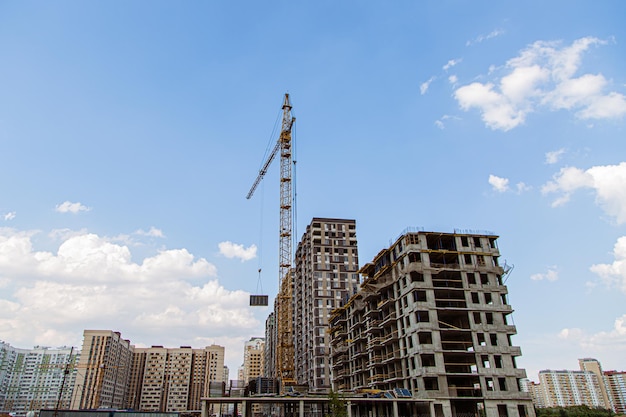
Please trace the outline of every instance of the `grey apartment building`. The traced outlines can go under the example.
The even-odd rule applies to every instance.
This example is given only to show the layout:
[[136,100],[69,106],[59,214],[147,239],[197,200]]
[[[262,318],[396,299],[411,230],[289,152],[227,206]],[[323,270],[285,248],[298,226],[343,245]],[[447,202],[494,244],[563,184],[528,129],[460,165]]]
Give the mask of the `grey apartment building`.
[[530,394],[520,390],[520,380],[526,377],[526,371],[517,367],[516,358],[521,355],[521,348],[513,345],[512,336],[517,333],[509,318],[513,310],[507,299],[508,290],[502,281],[506,271],[500,264],[497,236],[486,233],[449,233],[408,231],[359,270],[363,280],[360,290],[334,312],[330,321],[333,389],[345,392],[386,392],[398,390],[414,399],[429,400],[430,414],[436,417],[483,415],[487,417],[534,417],[534,410]]
[[309,392],[325,392],[331,389],[331,378],[329,358],[330,352],[330,340],[327,327],[331,311],[343,304],[349,297],[357,291],[359,282],[358,271],[358,253],[355,220],[324,218],[313,218],[302,237],[295,253],[293,295],[295,376],[298,384],[308,385]]

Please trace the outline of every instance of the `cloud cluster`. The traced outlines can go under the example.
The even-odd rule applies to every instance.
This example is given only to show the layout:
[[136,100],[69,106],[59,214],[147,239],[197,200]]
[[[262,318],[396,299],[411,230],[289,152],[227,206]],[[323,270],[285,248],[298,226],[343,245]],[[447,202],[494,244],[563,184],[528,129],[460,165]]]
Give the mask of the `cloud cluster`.
[[556,266],[550,266],[547,271],[548,272],[543,273],[539,273],[533,274],[530,277],[531,280],[538,281],[544,280],[551,281],[555,281],[559,279],[558,272]]
[[85,206],[79,202],[74,202],[66,201],[56,206],[55,210],[60,213],[70,213],[75,214],[84,211],[90,211],[92,208]]
[[618,224],[626,223],[626,161],[616,165],[597,166],[584,170],[574,167],[564,167],[547,183],[542,188],[542,193],[547,194],[553,193],[560,194],[552,203],[553,207],[559,206],[568,202],[574,192],[580,189],[590,189],[594,191],[596,196],[596,203],[601,206],[606,213],[615,218]]
[[[510,190],[509,183],[509,179],[490,174],[488,180],[489,184],[491,185],[493,190],[499,193],[503,193]],[[531,188],[523,182],[516,183],[516,189],[518,194],[527,191]]]
[[603,331],[593,334],[589,334],[578,328],[566,328],[561,330],[558,336],[569,343],[577,343],[586,352],[603,357],[608,356],[619,356],[619,352],[626,353],[626,315],[622,315],[614,320],[613,327],[610,331]]
[[[55,252],[37,251],[32,243],[37,232],[0,228],[0,338],[18,346],[27,342],[53,346],[79,342],[82,330],[91,328],[119,330],[133,341],[145,340],[149,343],[176,344],[182,343],[202,347],[199,343],[223,340],[239,336],[243,338],[260,325],[252,315],[248,305],[248,292],[227,290],[216,280],[217,272],[216,267],[203,258],[196,258],[185,249],[164,250],[139,262],[134,262],[129,248],[92,233],[63,234],[64,239]],[[239,352],[240,346],[233,342],[233,351]]]
[[504,34],[504,30],[500,29],[496,29],[491,32],[487,34],[486,35],[482,34],[473,39],[466,42],[466,46],[470,46],[499,36],[503,34]]
[[509,60],[504,67],[505,74],[484,83],[474,82],[455,89],[454,96],[462,110],[478,109],[485,124],[492,129],[507,131],[524,123],[528,114],[540,108],[547,108],[554,111],[561,110],[574,111],[579,119],[599,119],[623,117],[626,113],[626,95],[612,91],[606,92],[608,82],[602,74],[587,74],[577,75],[584,53],[592,46],[607,43],[592,36],[576,40],[570,45],[562,46],[557,42],[537,41],[524,50],[516,57]]
[[218,244],[219,250],[222,255],[228,258],[239,258],[242,262],[250,260],[256,258],[257,249],[256,245],[252,245],[247,248],[240,244],[236,244],[230,241],[226,241]]
[[599,276],[606,285],[611,288],[617,288],[626,294],[626,235],[618,239],[614,246],[613,252],[614,260],[612,264],[596,264],[591,267],[590,270]]

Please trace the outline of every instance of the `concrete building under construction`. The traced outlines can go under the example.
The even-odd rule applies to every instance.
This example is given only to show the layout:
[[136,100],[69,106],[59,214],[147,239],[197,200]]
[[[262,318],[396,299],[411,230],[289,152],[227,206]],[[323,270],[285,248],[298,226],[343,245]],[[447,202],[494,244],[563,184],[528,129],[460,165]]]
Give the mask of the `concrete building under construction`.
[[507,288],[502,281],[506,271],[500,264],[496,236],[486,233],[447,233],[408,231],[359,270],[363,280],[360,290],[338,309],[334,311],[330,321],[332,376],[334,390],[346,393],[365,393],[369,395],[388,395],[399,391],[416,400],[430,400],[430,416],[443,417],[484,415],[488,417],[534,417],[534,411],[530,394],[520,390],[520,380],[526,377],[525,370],[517,368],[516,357],[521,356],[521,349],[513,345],[511,337],[516,334],[516,327],[509,322],[512,309],[507,300]]

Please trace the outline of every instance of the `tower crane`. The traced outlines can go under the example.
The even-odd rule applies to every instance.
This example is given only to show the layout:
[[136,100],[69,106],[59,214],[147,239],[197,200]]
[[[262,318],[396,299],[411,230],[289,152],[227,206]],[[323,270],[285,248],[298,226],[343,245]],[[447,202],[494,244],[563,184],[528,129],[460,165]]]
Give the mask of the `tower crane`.
[[[291,132],[295,119],[291,113],[292,106],[287,92],[284,97],[281,132],[276,144],[261,169],[246,198],[250,199],[278,153],[280,153],[280,216],[279,239],[279,291],[275,304],[276,332],[276,355],[275,370],[283,385],[295,384],[292,306],[292,226],[293,219],[292,208],[293,199],[292,184],[292,137]],[[251,296],[250,305],[267,305],[267,296]],[[265,297],[264,300],[252,297]]]

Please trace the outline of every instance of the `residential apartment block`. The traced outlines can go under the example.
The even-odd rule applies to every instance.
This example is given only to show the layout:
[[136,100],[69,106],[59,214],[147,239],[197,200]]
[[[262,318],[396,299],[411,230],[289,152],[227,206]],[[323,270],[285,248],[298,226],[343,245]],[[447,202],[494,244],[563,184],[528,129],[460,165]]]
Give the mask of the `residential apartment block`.
[[539,372],[539,383],[528,383],[528,390],[531,394],[536,407],[564,407],[581,405],[611,409],[617,414],[626,414],[626,372],[609,371],[603,372],[599,361],[592,358],[579,359],[579,370],[543,370]]
[[71,409],[112,408],[130,408],[138,410],[163,412],[200,410],[202,397],[210,396],[211,382],[222,383],[225,374],[224,359],[224,350],[222,346],[213,345],[200,349],[194,349],[189,346],[183,346],[179,348],[166,348],[162,346],[155,346],[148,348],[137,348],[121,337],[120,333],[108,330],[85,330]]
[[358,268],[358,255],[355,220],[324,218],[313,218],[302,237],[295,254],[293,294],[294,346],[295,376],[298,384],[308,386],[309,392],[329,391],[331,387],[330,356],[330,340],[327,327],[331,311],[338,307],[356,292],[359,283]]
[[242,375],[241,379],[247,384],[251,380],[264,375],[264,365],[265,343],[265,338],[252,338],[244,343],[244,357],[242,369]]
[[178,348],[166,348],[162,346],[153,346],[149,348],[134,348],[131,378],[128,394],[128,404],[130,408],[146,411],[170,412],[179,411],[200,410],[201,404],[200,398],[209,396],[212,383],[222,383],[224,375],[224,347],[212,345],[202,349],[194,349],[189,346],[182,346]]
[[108,330],[84,330],[83,335],[83,343],[79,361],[77,367],[78,371],[72,398],[71,409],[118,408],[124,408],[132,360],[132,348],[129,340],[123,339],[120,333]]
[[612,410],[616,413],[621,415],[626,414],[626,372],[622,371],[621,372],[613,371],[604,371],[604,384],[608,392]]
[[75,366],[78,353],[69,347],[52,348],[37,346],[32,349],[19,349],[0,341],[0,412],[11,413],[17,416],[25,416],[27,412],[60,407],[69,408],[72,390],[77,373]]
[[600,381],[594,373],[590,371],[564,370],[543,370],[539,372],[540,390],[545,407],[565,407],[579,405],[586,405],[592,407],[597,407],[608,408],[603,399]]
[[[511,340],[517,329],[509,321],[513,310],[507,299],[508,291],[502,280],[506,270],[500,265],[496,235],[478,233],[443,233],[412,230],[405,233],[359,270],[364,279],[359,291],[333,313],[330,323],[333,386],[336,390],[346,392],[370,392],[374,390],[398,392],[416,399],[430,400],[430,414],[439,417],[482,414],[488,417],[534,417],[534,408],[529,394],[520,390],[520,380],[526,377],[525,370],[517,367],[516,359],[522,352]],[[405,414],[422,414],[421,410],[406,410]]]

